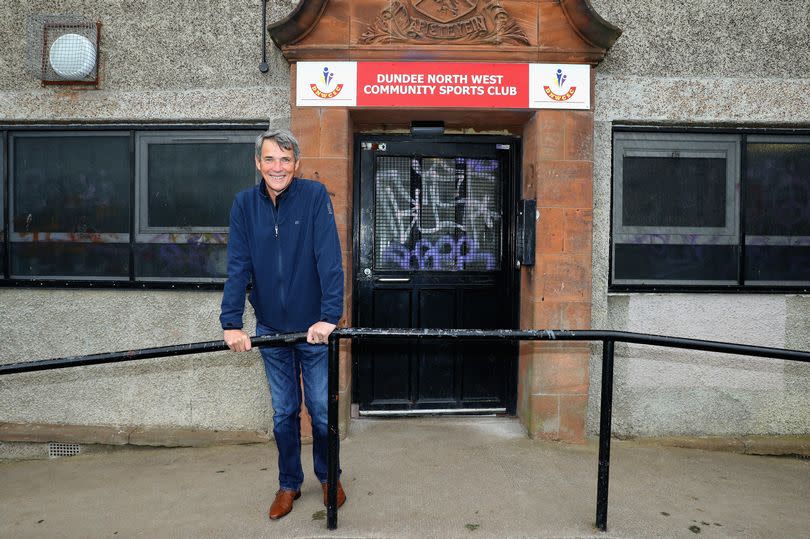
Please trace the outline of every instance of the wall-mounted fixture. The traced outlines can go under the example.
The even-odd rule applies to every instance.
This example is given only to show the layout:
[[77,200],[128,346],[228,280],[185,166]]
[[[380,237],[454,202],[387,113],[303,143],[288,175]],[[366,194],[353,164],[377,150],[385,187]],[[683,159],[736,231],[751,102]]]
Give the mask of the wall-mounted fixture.
[[42,85],[98,85],[98,66],[101,23],[73,15],[39,15],[29,19],[28,44],[28,60],[29,70],[42,81]]
[[410,125],[410,133],[415,136],[420,135],[443,135],[445,126],[443,121],[412,121]]
[[523,199],[519,201],[516,245],[518,266],[533,266],[535,263],[535,224],[537,217],[536,199]]
[[266,49],[267,21],[267,0],[262,0],[262,25],[261,29],[262,33],[262,60],[259,66],[260,73],[267,73],[269,70],[269,66],[267,62]]

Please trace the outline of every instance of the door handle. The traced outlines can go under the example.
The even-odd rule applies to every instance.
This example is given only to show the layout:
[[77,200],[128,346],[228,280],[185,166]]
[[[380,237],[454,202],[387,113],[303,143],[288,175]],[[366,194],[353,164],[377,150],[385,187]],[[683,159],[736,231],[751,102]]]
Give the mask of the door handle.
[[381,277],[376,279],[379,282],[392,282],[405,283],[410,281],[410,278],[404,277]]

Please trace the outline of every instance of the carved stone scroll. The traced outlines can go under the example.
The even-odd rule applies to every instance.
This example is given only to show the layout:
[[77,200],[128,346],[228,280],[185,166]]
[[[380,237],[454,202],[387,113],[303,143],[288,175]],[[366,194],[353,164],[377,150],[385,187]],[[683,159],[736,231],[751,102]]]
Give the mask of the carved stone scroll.
[[524,31],[502,6],[499,0],[394,0],[389,7],[385,8],[359,39],[360,44],[400,43],[425,44],[443,42],[462,44],[500,44],[505,43],[529,45],[528,39]]

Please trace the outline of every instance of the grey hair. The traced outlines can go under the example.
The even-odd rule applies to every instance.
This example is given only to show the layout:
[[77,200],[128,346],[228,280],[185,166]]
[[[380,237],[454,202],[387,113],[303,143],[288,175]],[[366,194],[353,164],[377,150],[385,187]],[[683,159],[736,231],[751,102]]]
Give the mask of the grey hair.
[[294,155],[294,160],[298,162],[300,155],[300,150],[299,143],[291,132],[285,129],[269,129],[257,137],[255,144],[255,154],[256,158],[261,158],[262,145],[265,140],[272,140],[281,148],[285,150],[292,150]]

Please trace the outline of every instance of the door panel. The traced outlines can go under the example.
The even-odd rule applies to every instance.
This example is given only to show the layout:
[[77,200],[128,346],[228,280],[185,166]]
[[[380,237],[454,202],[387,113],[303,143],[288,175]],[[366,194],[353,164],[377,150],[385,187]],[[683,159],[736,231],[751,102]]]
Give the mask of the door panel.
[[[489,342],[463,343],[461,353],[464,358],[464,365],[462,381],[462,399],[467,400],[492,400],[497,396],[494,392],[505,383],[504,370],[498,367],[501,362],[500,354],[503,348],[503,344]],[[462,327],[470,329],[489,329],[501,327],[501,321],[509,318],[503,307],[507,304],[498,294],[498,290],[493,287],[474,290],[469,290],[464,296],[465,303],[462,309]]]
[[[404,136],[368,136],[360,136],[357,142],[356,174],[355,325],[365,327],[423,328],[516,328],[517,312],[516,272],[512,263],[514,193],[519,151],[517,139],[505,137],[443,137],[427,141]],[[516,353],[515,343],[493,342],[424,341],[415,340],[358,342],[355,348],[355,397],[362,413],[432,410],[497,409],[514,413]]]
[[[454,392],[456,364],[455,343],[447,340],[442,341],[424,341],[418,343],[420,358],[418,384],[418,400],[425,401],[453,400],[456,396]],[[439,290],[429,289],[420,291],[420,301],[419,310],[421,322],[418,327],[423,328],[455,328],[455,323],[453,314],[455,310],[456,292],[451,289]]]
[[[376,402],[389,401],[408,402],[410,391],[410,352],[408,343],[395,343],[376,341],[370,341],[362,350],[364,356],[370,359],[362,363],[364,370],[361,374],[361,379],[366,379],[371,382],[363,387],[366,391],[365,399]],[[382,288],[374,296],[374,319],[378,321],[378,327],[410,327],[410,308],[411,290]]]

